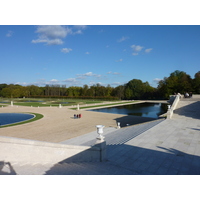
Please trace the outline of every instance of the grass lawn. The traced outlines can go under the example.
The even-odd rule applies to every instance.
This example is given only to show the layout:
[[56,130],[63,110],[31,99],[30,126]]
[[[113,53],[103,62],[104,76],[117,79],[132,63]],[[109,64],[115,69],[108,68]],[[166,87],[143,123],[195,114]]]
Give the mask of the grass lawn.
[[[89,106],[83,107],[79,107],[79,109],[95,108],[98,107],[111,106],[119,105],[124,104],[132,104],[133,102],[133,101],[131,102],[126,102],[118,103],[114,103],[99,105]],[[78,108],[71,108],[72,110],[76,110]],[[135,103],[139,101],[134,101],[134,104]]]
[[[107,106],[113,106],[123,104],[128,104],[133,103],[133,101],[123,102],[115,101],[117,100],[109,101],[94,100],[88,99],[68,99],[60,98],[62,99],[47,98],[41,99],[43,98],[26,98],[8,99],[4,99],[0,98],[0,102],[6,102],[4,103],[0,103],[0,105],[5,106],[10,105],[11,100],[13,101],[13,105],[17,106],[40,107],[51,107],[49,106],[55,107],[59,107],[60,103],[63,106],[75,106],[79,104],[80,105],[80,109],[84,109],[91,108]],[[76,107],[72,108],[71,109],[75,110],[78,108]],[[97,105],[91,105],[91,106],[88,104],[99,104]],[[138,101],[134,101],[134,103],[136,102]]]
[[[63,106],[70,106],[79,104],[80,105],[89,104],[100,103],[107,102],[105,101],[96,100],[86,99],[58,99],[48,98],[44,99],[28,98],[20,98],[22,99],[16,98],[18,99],[12,99],[13,103],[13,105],[23,106],[42,107],[50,107],[50,106],[54,107],[58,107],[60,103]],[[10,105],[11,99],[0,99],[0,102],[7,102],[5,103],[0,103],[0,105],[5,106]]]

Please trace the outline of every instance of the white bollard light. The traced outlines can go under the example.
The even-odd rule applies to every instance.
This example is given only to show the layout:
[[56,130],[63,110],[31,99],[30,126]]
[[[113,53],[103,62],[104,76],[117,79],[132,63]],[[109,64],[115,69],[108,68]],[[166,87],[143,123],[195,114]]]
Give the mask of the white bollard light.
[[117,125],[117,129],[118,129],[122,128],[120,126],[120,122],[118,122]]

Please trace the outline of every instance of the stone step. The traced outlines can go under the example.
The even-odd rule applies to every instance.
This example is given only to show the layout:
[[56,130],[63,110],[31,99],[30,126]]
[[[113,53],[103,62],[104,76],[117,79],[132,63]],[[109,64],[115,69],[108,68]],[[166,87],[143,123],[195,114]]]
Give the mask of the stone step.
[[123,144],[137,136],[143,133],[153,127],[162,122],[165,119],[160,119],[152,122],[145,123],[140,125],[133,126],[126,128],[120,129],[117,131],[113,132],[109,134],[105,137],[106,143],[108,145],[118,145]]
[[[136,125],[124,128],[118,129],[116,129],[111,132],[104,135],[105,137],[104,141],[105,140],[107,145],[112,145],[123,144],[128,141],[141,134],[153,127],[155,126],[164,120],[164,118],[156,120],[149,122],[148,122],[138,125]],[[90,145],[95,144],[96,139],[91,139],[86,142],[81,144],[87,146],[92,146]]]

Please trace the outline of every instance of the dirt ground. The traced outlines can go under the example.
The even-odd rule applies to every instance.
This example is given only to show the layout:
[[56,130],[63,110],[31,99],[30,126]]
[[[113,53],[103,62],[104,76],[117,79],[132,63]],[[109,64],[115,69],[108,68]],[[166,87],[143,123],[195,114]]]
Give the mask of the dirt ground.
[[[147,118],[134,116],[130,116],[118,114],[114,114],[104,113],[82,110],[77,111],[72,110],[67,107],[57,108],[59,107],[44,107],[36,108],[38,107],[12,106],[8,106],[6,107],[0,108],[0,113],[18,113],[22,112],[39,113],[45,116],[42,119],[32,122],[20,125],[13,126],[9,127],[0,128],[0,136],[4,136],[20,138],[58,143],[59,142],[85,134],[96,130],[96,125],[104,125],[106,129],[106,127],[117,127],[117,122],[121,122],[121,127],[125,127],[127,124],[132,125],[149,121],[154,120],[151,118]],[[82,114],[82,118],[74,119],[74,114]]]

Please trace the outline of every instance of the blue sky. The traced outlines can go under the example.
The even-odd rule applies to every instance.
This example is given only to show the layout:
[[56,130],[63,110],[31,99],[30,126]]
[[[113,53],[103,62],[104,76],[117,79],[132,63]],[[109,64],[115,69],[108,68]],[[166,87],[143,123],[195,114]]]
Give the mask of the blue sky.
[[156,87],[159,80],[169,76],[172,71],[179,70],[184,71],[193,78],[195,73],[200,71],[200,26],[185,25],[181,26],[157,25],[84,25],[77,26],[69,25],[49,25],[45,26],[41,25],[0,25],[0,67],[1,71],[0,76],[0,83],[28,85],[32,84],[42,86],[46,84],[57,84],[69,86],[82,86],[86,84],[90,86],[97,83],[106,86],[109,84],[114,87],[124,84],[133,79],[141,79],[143,82],[148,81],[150,85]]

